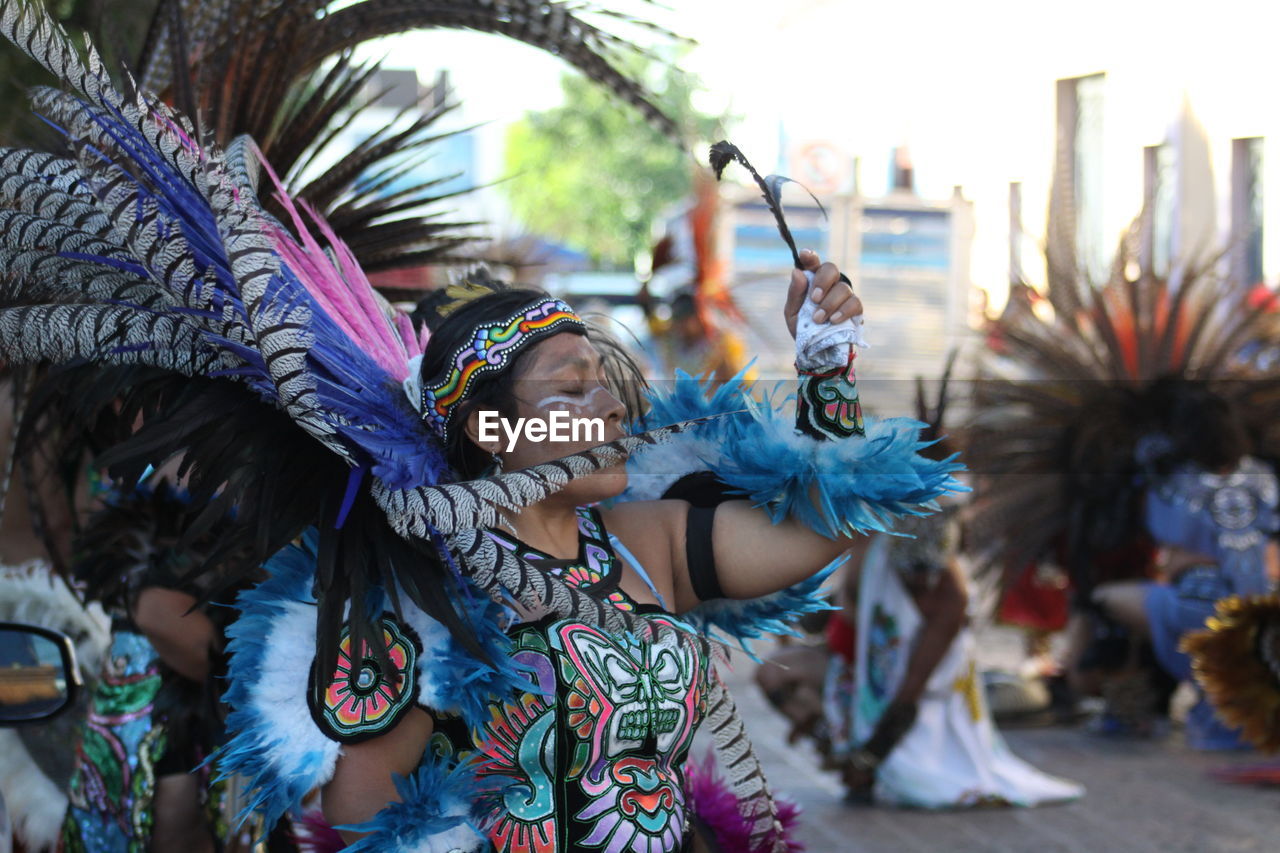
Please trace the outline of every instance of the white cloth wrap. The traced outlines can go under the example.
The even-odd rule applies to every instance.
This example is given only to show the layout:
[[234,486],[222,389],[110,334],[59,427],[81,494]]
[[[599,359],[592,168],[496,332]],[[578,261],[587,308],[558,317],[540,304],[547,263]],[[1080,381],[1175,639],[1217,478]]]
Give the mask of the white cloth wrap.
[[408,374],[402,383],[402,387],[413,409],[421,414],[422,408],[422,385],[420,372],[423,356],[419,353],[408,360]]
[[[796,335],[796,368],[808,372],[821,372],[843,367],[847,364],[850,345],[865,349],[869,346],[863,338],[864,317],[860,315],[835,323],[816,323],[813,318],[818,306],[806,295],[797,318]],[[804,271],[811,291],[813,284],[813,272]]]

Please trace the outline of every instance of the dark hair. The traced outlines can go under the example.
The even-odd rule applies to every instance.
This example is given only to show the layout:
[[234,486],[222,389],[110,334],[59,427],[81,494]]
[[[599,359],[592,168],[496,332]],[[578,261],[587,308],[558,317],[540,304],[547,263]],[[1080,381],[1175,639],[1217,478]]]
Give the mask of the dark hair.
[[[454,352],[469,343],[477,325],[510,316],[531,303],[549,295],[536,288],[514,286],[496,290],[466,302],[434,324],[421,364],[421,376],[424,383],[431,381],[444,371]],[[492,463],[490,456],[467,437],[463,425],[472,410],[479,408],[496,410],[504,417],[514,417],[512,384],[520,377],[527,365],[529,349],[517,356],[504,371],[479,378],[467,398],[458,404],[455,424],[446,447],[446,458],[459,478],[468,479],[481,475]],[[630,414],[637,414],[645,382],[637,365],[619,344],[598,328],[590,325],[586,331],[573,326],[565,327],[564,332],[586,336],[600,352],[609,387],[627,406]]]
[[1235,407],[1230,401],[1219,396],[1206,394],[1198,413],[1188,412],[1185,424],[1190,427],[1186,433],[1184,449],[1188,456],[1203,470],[1216,473],[1235,468],[1248,450],[1248,439]]
[[1175,377],[1162,377],[1154,383],[1151,396],[1154,408],[1172,442],[1165,466],[1187,459],[1206,472],[1218,472],[1234,468],[1249,451],[1249,439],[1237,408],[1232,401],[1206,382]]
[[450,300],[445,288],[438,288],[428,292],[425,296],[418,300],[409,318],[415,330],[420,329],[424,326],[432,330],[438,327],[443,320],[440,309],[447,304]]

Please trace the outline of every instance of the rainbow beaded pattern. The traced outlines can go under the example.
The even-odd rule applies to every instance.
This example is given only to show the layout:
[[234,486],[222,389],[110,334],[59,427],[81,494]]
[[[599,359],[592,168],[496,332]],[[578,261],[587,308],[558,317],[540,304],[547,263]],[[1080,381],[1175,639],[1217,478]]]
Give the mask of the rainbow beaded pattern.
[[481,376],[501,371],[510,364],[523,348],[571,326],[585,329],[585,324],[567,303],[550,296],[537,301],[502,321],[480,324],[475,329],[470,343],[458,349],[449,361],[447,372],[424,384],[422,394],[423,419],[447,441],[453,413],[458,403],[467,398],[473,385]]

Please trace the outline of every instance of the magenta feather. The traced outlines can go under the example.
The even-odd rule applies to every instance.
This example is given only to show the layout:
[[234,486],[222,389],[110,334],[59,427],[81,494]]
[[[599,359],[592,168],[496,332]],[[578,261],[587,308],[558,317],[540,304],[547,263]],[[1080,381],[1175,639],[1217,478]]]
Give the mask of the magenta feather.
[[718,849],[727,853],[778,853],[779,847],[789,853],[801,853],[806,849],[795,835],[798,829],[800,809],[796,804],[782,799],[777,800],[779,818],[783,827],[781,839],[771,835],[751,844],[751,831],[756,823],[742,814],[739,801],[717,768],[713,754],[709,749],[702,760],[690,757],[685,764],[685,785],[686,795],[694,813],[712,832]]
[[346,848],[346,843],[338,832],[323,816],[319,811],[312,810],[305,813],[295,824],[291,839],[302,853],[336,853]]

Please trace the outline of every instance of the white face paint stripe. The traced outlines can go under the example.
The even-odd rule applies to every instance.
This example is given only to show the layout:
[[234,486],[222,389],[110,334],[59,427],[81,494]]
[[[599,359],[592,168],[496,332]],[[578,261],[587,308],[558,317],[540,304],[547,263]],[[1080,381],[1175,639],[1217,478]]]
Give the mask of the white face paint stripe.
[[537,401],[534,405],[541,409],[550,409],[552,404],[558,403],[575,408],[584,409],[591,404],[597,394],[603,392],[607,392],[603,386],[598,385],[588,393],[581,395],[568,396],[564,395],[552,395]]

